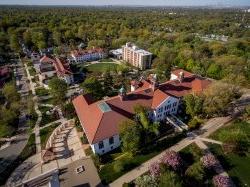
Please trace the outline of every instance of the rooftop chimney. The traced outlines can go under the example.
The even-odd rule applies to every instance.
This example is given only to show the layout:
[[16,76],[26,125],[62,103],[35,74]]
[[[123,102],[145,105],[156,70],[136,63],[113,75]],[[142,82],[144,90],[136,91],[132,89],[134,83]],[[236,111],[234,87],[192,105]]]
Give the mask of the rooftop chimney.
[[181,83],[183,81],[184,77],[184,72],[182,70],[179,74],[178,79],[180,82]]
[[151,74],[150,78],[151,86],[151,87],[153,90],[154,91],[158,88],[159,84],[158,82],[157,75],[155,74]]

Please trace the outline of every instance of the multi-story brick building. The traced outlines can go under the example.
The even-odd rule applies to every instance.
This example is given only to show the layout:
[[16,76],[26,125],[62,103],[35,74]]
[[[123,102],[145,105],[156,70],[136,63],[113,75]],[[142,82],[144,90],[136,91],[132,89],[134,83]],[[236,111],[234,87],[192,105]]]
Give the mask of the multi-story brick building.
[[122,59],[127,62],[134,66],[139,68],[143,70],[149,68],[150,68],[152,60],[152,53],[149,52],[145,50],[139,48],[135,45],[129,42],[125,44],[127,45],[122,46]]

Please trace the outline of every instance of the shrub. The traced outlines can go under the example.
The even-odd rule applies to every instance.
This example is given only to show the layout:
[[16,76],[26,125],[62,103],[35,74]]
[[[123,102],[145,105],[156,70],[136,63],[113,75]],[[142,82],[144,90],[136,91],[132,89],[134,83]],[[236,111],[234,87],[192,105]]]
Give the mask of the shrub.
[[87,138],[85,134],[83,134],[83,137],[82,135],[81,140],[82,144],[88,144],[89,143]]
[[153,187],[157,187],[158,185],[156,180],[153,176],[149,175],[144,175],[142,176],[141,176],[135,180],[135,184],[140,187],[150,187],[148,186]]
[[229,178],[231,177],[221,175],[217,175],[213,177],[213,183],[215,187],[233,187],[234,185],[231,179]]
[[162,163],[167,165],[171,167],[174,170],[180,170],[181,168],[182,165],[183,167],[183,161],[180,156],[179,154],[174,151],[166,151],[162,158],[161,159]]

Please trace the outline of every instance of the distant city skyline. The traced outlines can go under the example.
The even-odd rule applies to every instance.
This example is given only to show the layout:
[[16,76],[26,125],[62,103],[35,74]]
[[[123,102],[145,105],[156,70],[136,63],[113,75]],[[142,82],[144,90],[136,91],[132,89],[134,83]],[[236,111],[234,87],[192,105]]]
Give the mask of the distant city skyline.
[[108,5],[127,5],[131,6],[135,5],[146,6],[212,6],[210,5],[217,6],[250,6],[250,0],[208,0],[204,1],[198,0],[183,0],[179,1],[173,0],[153,0],[155,1],[149,0],[74,0],[70,1],[66,0],[39,0],[41,1],[33,0],[0,0],[0,4],[17,5],[91,5],[95,6]]

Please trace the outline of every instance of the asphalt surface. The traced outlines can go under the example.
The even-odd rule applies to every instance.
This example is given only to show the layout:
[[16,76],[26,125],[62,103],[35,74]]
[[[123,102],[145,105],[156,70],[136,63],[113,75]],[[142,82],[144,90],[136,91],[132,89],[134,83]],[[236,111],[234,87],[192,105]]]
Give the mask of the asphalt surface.
[[[26,114],[22,110],[19,119],[18,129],[16,137],[9,146],[4,149],[0,150],[0,174],[17,158],[24,148],[27,143],[29,135],[28,134],[27,130],[28,128],[26,122]],[[25,97],[23,97],[27,95],[29,90],[29,86],[27,82],[25,81],[27,80],[26,76],[24,72],[24,68],[22,67],[22,63],[19,61],[17,64],[16,73],[15,78],[16,76],[16,83],[19,89],[18,88],[20,95],[21,93],[22,98],[21,98],[23,103],[25,103]]]

